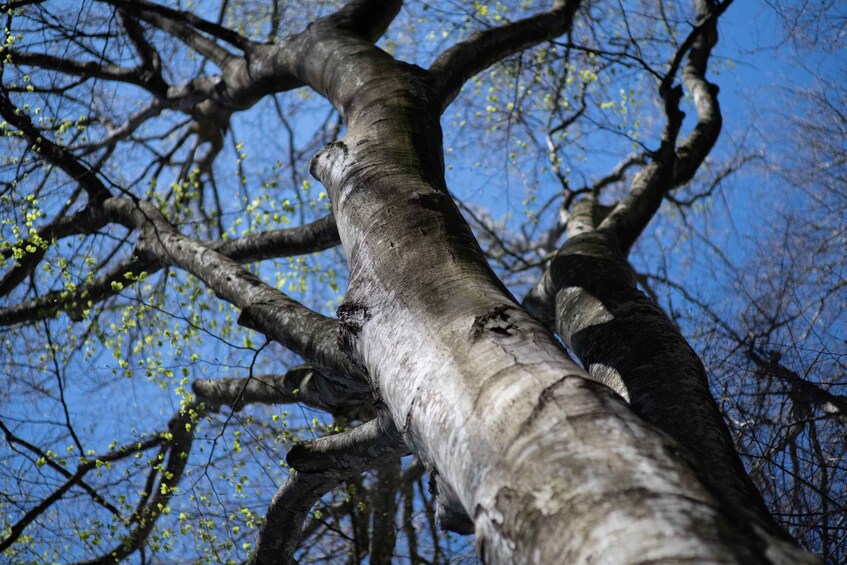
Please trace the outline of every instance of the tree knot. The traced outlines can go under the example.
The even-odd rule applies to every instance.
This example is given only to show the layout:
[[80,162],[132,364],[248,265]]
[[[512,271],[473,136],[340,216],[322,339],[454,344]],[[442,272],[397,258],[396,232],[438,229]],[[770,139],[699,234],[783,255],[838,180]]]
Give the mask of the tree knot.
[[514,331],[518,329],[518,326],[509,322],[510,318],[508,311],[511,307],[507,305],[500,305],[489,312],[475,317],[471,330],[471,339],[475,341],[479,339],[486,331],[494,333],[498,335],[507,336],[513,335]]

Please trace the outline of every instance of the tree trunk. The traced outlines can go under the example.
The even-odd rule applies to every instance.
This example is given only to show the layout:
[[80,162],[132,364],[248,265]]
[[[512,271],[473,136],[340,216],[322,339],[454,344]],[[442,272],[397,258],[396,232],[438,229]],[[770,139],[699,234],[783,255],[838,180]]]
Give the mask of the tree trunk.
[[313,160],[313,174],[327,186],[350,267],[350,284],[340,312],[340,342],[353,361],[365,369],[407,443],[456,497],[461,509],[473,518],[480,555],[488,562],[580,563],[599,559],[612,564],[664,560],[750,563],[815,561],[812,557],[766,532],[748,527],[742,517],[723,508],[684,460],[676,443],[636,416],[624,401],[573,363],[551,334],[518,306],[487,265],[469,229],[448,194],[443,178],[439,117],[421,70],[395,61],[362,40],[338,32],[321,37],[313,25],[314,38],[297,57],[320,64],[300,66],[301,79],[327,95],[344,115],[349,128],[343,139],[329,146]]

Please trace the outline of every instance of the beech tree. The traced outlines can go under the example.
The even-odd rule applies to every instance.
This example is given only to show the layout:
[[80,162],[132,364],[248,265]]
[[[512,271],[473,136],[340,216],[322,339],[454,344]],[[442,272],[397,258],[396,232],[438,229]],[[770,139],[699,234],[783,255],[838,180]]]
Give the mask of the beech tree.
[[[183,3],[142,0],[86,0],[71,10],[67,1],[7,1],[0,104],[4,133],[2,249],[3,401],[0,427],[5,435],[2,552],[11,561],[113,562],[182,559],[284,563],[302,561],[439,562],[458,558],[436,527],[473,536],[478,558],[493,563],[669,562],[818,563],[791,535],[806,536],[768,509],[781,494],[747,471],[736,444],[741,426],[727,425],[700,357],[682,335],[687,325],[662,307],[653,284],[674,285],[635,268],[630,254],[666,202],[682,212],[695,207],[748,158],[711,159],[722,128],[719,89],[711,77],[719,24],[731,1],[607,5],[567,0],[462,5],[392,1]],[[747,341],[747,361],[804,391],[832,427],[843,418],[843,396],[794,373],[753,339]],[[811,547],[829,559],[843,554],[843,474],[820,483],[823,519]],[[832,438],[807,440],[828,470]],[[478,198],[458,186],[484,179],[492,191]],[[503,214],[511,189],[526,215]],[[733,325],[699,302],[717,330]]]

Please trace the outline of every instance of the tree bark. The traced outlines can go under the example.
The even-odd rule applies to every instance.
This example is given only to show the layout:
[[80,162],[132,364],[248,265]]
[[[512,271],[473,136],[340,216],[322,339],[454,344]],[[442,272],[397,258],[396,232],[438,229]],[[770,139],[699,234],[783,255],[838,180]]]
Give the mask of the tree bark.
[[570,359],[545,328],[523,311],[493,274],[444,185],[438,108],[434,108],[425,71],[395,61],[357,36],[312,25],[296,54],[298,78],[329,97],[345,118],[348,133],[313,160],[313,173],[328,189],[352,276],[340,314],[342,347],[367,373],[409,446],[455,494],[463,510],[474,519],[479,552],[485,561],[508,563],[588,562],[631,563],[659,560],[752,563],[775,561],[815,562],[813,557],[762,530],[747,526],[742,517],[723,508],[686,463],[676,442],[638,418],[618,396],[595,382]]

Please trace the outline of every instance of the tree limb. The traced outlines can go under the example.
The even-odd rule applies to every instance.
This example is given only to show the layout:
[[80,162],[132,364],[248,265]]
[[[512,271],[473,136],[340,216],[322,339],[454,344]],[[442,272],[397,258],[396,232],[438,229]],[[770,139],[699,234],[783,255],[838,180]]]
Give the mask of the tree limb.
[[263,564],[287,564],[293,562],[293,555],[300,541],[304,522],[310,510],[319,499],[334,488],[342,479],[395,459],[407,451],[402,437],[387,414],[383,413],[376,418],[350,431],[321,438],[305,444],[296,444],[289,452],[287,458],[289,464],[296,470],[274,496],[267,513],[266,521],[260,532],[256,550],[247,562],[254,565]]
[[[731,0],[718,4],[711,0],[697,0],[696,4],[699,23],[677,50],[668,72],[659,87],[659,92],[665,103],[667,122],[660,149],[654,161],[637,174],[627,195],[599,227],[614,231],[621,249],[627,253],[660,206],[664,195],[671,190],[688,182],[710,152],[720,133],[722,121],[717,95],[719,89],[705,79],[710,53],[717,40],[717,19],[730,4]],[[683,83],[694,98],[699,122],[686,139],[674,149],[684,114],[677,109],[682,89],[670,87],[683,56],[687,51],[688,57],[683,72]]]
[[469,78],[502,59],[544,41],[560,36],[569,31],[580,0],[555,0],[550,11],[523,19],[498,27],[476,32],[466,40],[456,44],[438,56],[429,69],[434,81],[435,101],[442,113],[457,95],[461,87]]
[[289,369],[284,375],[262,375],[245,378],[203,379],[195,380],[192,384],[192,390],[197,398],[205,402],[210,409],[215,410],[222,405],[230,405],[234,411],[241,410],[245,405],[258,403],[271,404],[299,403],[337,415],[361,419],[365,417],[373,418],[374,405],[370,399],[359,394],[354,394],[348,389],[340,386],[334,381],[325,377],[309,365],[300,365]]
[[246,52],[250,50],[256,43],[242,36],[229,28],[202,18],[192,12],[174,9],[144,0],[101,0],[129,13],[142,14],[152,14],[159,18],[160,22],[168,21],[185,28],[189,26],[226,42]]

